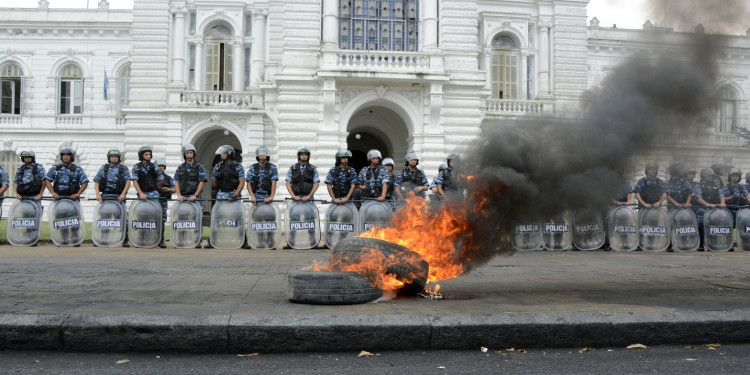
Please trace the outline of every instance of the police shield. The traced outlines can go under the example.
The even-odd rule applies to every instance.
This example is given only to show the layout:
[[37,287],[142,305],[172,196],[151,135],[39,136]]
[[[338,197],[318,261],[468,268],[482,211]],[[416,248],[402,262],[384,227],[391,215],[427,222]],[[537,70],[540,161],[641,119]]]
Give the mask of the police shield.
[[359,223],[359,214],[353,203],[347,203],[345,204],[333,204],[328,207],[327,216],[327,225],[325,233],[325,242],[327,247],[332,249],[342,239],[353,237],[358,233]]
[[210,232],[210,243],[215,247],[221,249],[238,249],[244,244],[245,228],[245,207],[241,200],[218,200],[215,204],[212,210]]
[[736,219],[737,241],[738,249],[745,251],[750,251],[750,208],[742,208],[737,212]]
[[631,251],[636,249],[639,244],[638,217],[635,210],[627,206],[617,206],[610,209],[607,218],[607,234],[610,246],[612,250],[621,251]]
[[94,208],[94,218],[92,227],[92,240],[95,245],[101,247],[114,247],[121,246],[125,238],[127,221],[127,212],[124,204],[119,203],[114,200],[104,200]]
[[130,205],[128,218],[130,219],[128,230],[129,241],[133,246],[141,248],[153,248],[160,242],[162,233],[162,209],[157,199],[150,199],[146,200],[136,200]]
[[525,221],[525,220],[516,225],[510,239],[513,250],[525,251],[542,250],[542,238],[541,225],[539,221],[531,221],[533,220]]
[[201,242],[202,238],[202,217],[203,215],[201,203],[185,201],[181,203],[179,202],[172,206],[171,212],[170,235],[170,240],[175,248],[193,248]]
[[367,232],[377,227],[388,227],[393,217],[393,212],[389,204],[385,202],[379,202],[376,200],[367,200],[362,205],[360,209],[360,232]]
[[665,208],[656,207],[654,208],[641,208],[639,215],[639,227],[640,233],[639,240],[639,244],[642,250],[647,251],[664,251],[669,247],[670,241],[670,234],[668,216]]
[[725,208],[708,208],[704,215],[704,246],[705,250],[717,252],[724,252],[733,248],[733,219],[731,213]]
[[697,250],[700,244],[700,240],[696,215],[692,209],[689,208],[673,209],[670,213],[671,242],[673,250],[681,252],[688,252]]
[[246,232],[248,244],[254,249],[274,249],[280,244],[282,230],[281,217],[278,207],[272,203],[258,203],[250,205],[248,212],[248,223]]
[[82,244],[85,234],[85,226],[80,204],[77,200],[65,199],[60,199],[52,202],[48,212],[48,217],[50,228],[50,235],[54,244],[58,246],[73,246]]
[[288,220],[286,240],[288,245],[294,249],[309,249],[317,246],[320,239],[319,220],[318,210],[314,203],[310,201],[306,202],[302,201],[292,201],[287,208],[287,222]]
[[563,213],[544,220],[542,224],[542,230],[543,246],[545,250],[566,250],[570,249],[572,242],[572,234],[569,216],[567,213]]
[[573,220],[573,242],[575,247],[580,250],[595,250],[601,248],[605,241],[605,231],[602,216],[598,211],[591,209],[577,211],[574,215]]
[[7,238],[8,242],[14,246],[31,246],[37,243],[40,237],[41,231],[41,219],[42,211],[40,202],[29,200],[18,200],[11,205],[8,217]]

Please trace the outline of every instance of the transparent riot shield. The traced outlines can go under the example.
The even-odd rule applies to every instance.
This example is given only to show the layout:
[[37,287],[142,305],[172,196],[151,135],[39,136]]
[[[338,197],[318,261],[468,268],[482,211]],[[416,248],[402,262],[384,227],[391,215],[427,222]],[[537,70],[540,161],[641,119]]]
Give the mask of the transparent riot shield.
[[571,248],[573,234],[572,234],[569,216],[567,213],[563,213],[543,221],[542,226],[542,230],[543,246],[545,250],[567,250]]
[[145,200],[136,200],[130,205],[129,214],[130,223],[128,227],[128,231],[129,243],[138,248],[152,248],[157,246],[160,241],[163,232],[162,223],[162,209],[157,199],[149,199]]
[[635,250],[639,244],[638,217],[635,210],[627,206],[615,206],[610,209],[607,218],[607,233],[610,246],[612,250],[621,251],[630,251]]
[[241,200],[218,200],[215,204],[212,210],[211,218],[210,237],[210,242],[215,248],[222,249],[238,249],[244,244],[245,228],[245,207]]
[[282,229],[281,220],[281,215],[277,205],[272,203],[261,203],[251,204],[248,213],[248,223],[246,232],[248,243],[253,249],[276,249],[281,240]]
[[639,244],[642,250],[647,251],[664,251],[669,247],[670,241],[670,237],[669,222],[666,207],[657,207],[653,208],[641,208],[639,215],[639,227],[640,231]]
[[524,221],[521,223],[516,225],[514,231],[511,235],[511,245],[515,250],[522,251],[527,251],[542,250],[542,237],[541,226],[538,221]]
[[114,247],[121,246],[125,238],[127,227],[127,213],[125,205],[117,202],[116,200],[104,200],[95,207],[92,234],[92,240],[95,245],[101,247]]
[[354,203],[347,203],[345,204],[332,204],[328,207],[327,216],[327,225],[325,233],[325,242],[327,247],[332,249],[342,239],[353,237],[358,233],[359,223],[359,214]]
[[692,209],[688,208],[673,209],[669,215],[669,220],[671,231],[671,241],[672,249],[679,252],[689,252],[697,250],[700,244],[700,240],[696,215]]
[[737,245],[739,250],[746,251],[750,251],[750,208],[742,208],[737,212],[736,219],[737,241]]
[[10,244],[14,246],[34,246],[38,241],[41,234],[41,219],[42,211],[40,202],[31,200],[17,200],[11,206],[8,216],[7,239]]
[[709,251],[720,252],[729,251],[733,246],[733,219],[731,214],[727,208],[708,208],[704,215],[704,249]]
[[52,202],[48,212],[48,218],[50,229],[50,235],[53,243],[58,246],[76,246],[82,243],[85,236],[85,225],[79,200],[60,199]]
[[360,208],[360,232],[367,232],[376,227],[388,227],[393,217],[393,212],[389,204],[385,202],[379,202],[375,200],[366,200]]
[[599,249],[604,245],[605,239],[605,231],[602,216],[599,211],[592,209],[585,209],[576,212],[573,217],[573,242],[575,247],[580,250],[594,250]]
[[178,202],[172,206],[170,217],[171,217],[171,224],[170,240],[175,248],[193,248],[201,242],[202,238],[202,219],[203,215],[201,203],[197,202],[190,202],[186,200],[182,203]]
[[313,202],[291,201],[287,207],[287,231],[286,240],[288,245],[294,249],[310,249],[317,246],[320,240],[319,217],[318,209]]

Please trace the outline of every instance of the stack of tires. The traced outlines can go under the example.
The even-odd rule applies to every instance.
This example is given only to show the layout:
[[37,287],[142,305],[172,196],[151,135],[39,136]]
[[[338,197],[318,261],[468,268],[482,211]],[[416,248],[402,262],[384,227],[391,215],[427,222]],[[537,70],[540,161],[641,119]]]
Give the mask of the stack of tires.
[[[420,255],[402,246],[383,240],[356,237],[342,240],[337,243],[332,251],[329,271],[296,271],[288,274],[287,295],[292,302],[299,303],[332,305],[353,304],[370,302],[382,297],[384,291],[377,287],[377,278],[381,277],[380,270],[385,269],[386,273],[394,275],[396,279],[405,284],[396,292],[400,295],[416,295],[424,290],[429,272],[429,265]],[[380,253],[377,258],[383,261],[372,270],[365,269],[358,272],[343,272],[347,265],[360,263],[363,257],[371,258],[372,253]]]

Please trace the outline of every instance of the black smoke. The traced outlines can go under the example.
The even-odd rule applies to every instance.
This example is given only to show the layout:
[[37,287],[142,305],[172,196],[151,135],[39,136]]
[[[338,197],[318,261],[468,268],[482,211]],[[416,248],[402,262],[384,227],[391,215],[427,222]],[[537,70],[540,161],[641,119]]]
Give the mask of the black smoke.
[[648,4],[650,15],[657,26],[673,28],[678,31],[692,32],[699,23],[704,26],[707,33],[726,34],[743,34],[750,26],[750,2],[746,0],[649,0]]

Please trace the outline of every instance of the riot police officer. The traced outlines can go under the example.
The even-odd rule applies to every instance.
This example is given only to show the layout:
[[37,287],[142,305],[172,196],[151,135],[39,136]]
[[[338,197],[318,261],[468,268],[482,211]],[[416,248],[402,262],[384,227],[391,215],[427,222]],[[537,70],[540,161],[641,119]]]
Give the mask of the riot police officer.
[[747,191],[744,185],[740,184],[742,174],[740,170],[736,168],[732,168],[729,172],[728,178],[728,182],[722,189],[722,193],[724,196],[726,205],[728,206],[733,217],[736,221],[736,214],[740,206],[747,201],[750,192]]
[[311,199],[319,186],[320,181],[317,169],[314,165],[308,163],[311,155],[310,151],[307,147],[303,147],[298,150],[297,155],[298,162],[290,167],[285,180],[287,189],[291,195],[292,199],[299,201],[307,201]]
[[[116,199],[121,205],[125,206],[125,199],[131,183],[131,176],[129,171],[125,166],[121,164],[121,152],[117,149],[111,149],[106,152],[108,162],[100,168],[94,178],[96,198],[100,203],[105,199]],[[122,246],[129,247],[127,229]]]
[[338,150],[335,156],[335,166],[329,170],[325,182],[329,195],[334,203],[339,204],[345,204],[350,200],[356,188],[358,179],[356,171],[348,165],[348,161],[352,158],[352,153],[348,150]]
[[163,239],[165,237],[168,206],[168,200],[172,199],[172,194],[175,193],[175,188],[174,179],[166,173],[167,164],[164,158],[156,158],[154,164],[156,164],[161,171],[164,178],[163,182],[161,186],[158,191],[160,198],[159,202],[162,208]]
[[[67,197],[72,200],[78,200],[80,196],[87,187],[89,181],[83,169],[73,163],[75,160],[75,153],[71,148],[65,147],[60,150],[61,163],[54,166],[48,170],[45,179],[45,183],[54,200],[58,200],[63,197]],[[74,235],[74,228],[64,228],[61,233],[65,240]],[[76,247],[81,245],[77,243]]]
[[[398,209],[398,205],[395,200],[394,191],[398,191],[397,190],[394,184],[390,183],[387,190],[386,197],[386,201],[394,212]],[[383,166],[387,169],[389,181],[395,181],[396,177],[393,172],[394,166],[394,160],[391,158],[385,158],[383,161]]]
[[672,205],[677,208],[688,208],[691,206],[691,202],[694,196],[693,193],[693,184],[684,177],[685,173],[684,169],[680,163],[674,163],[669,167],[670,178],[667,182],[666,187],[667,198]]
[[704,216],[706,208],[725,207],[725,199],[719,182],[715,177],[715,172],[711,169],[703,169],[700,174],[701,180],[698,188],[696,191],[696,201],[699,203],[700,207],[694,208],[698,221],[698,225],[702,246],[704,238]]
[[659,207],[666,197],[666,191],[663,190],[664,181],[658,178],[658,165],[652,163],[646,164],[645,173],[647,175],[640,179],[636,184],[634,190],[636,194],[636,198],[640,204],[647,208],[655,207]]
[[267,203],[272,201],[275,195],[278,179],[278,170],[276,165],[270,162],[270,151],[266,146],[261,146],[256,149],[256,159],[257,163],[253,164],[248,170],[246,183],[248,191],[250,195],[250,201],[255,204],[259,199]]
[[34,200],[40,209],[42,208],[39,201],[42,197],[43,191],[46,186],[45,182],[45,168],[40,164],[35,162],[35,153],[32,151],[24,150],[19,154],[23,164],[18,167],[13,181],[17,199],[22,200],[20,199]]
[[[164,178],[161,169],[151,162],[153,149],[149,146],[142,146],[138,151],[139,162],[132,167],[132,182],[138,194],[139,199],[144,200],[151,198],[160,198],[159,190],[163,184]],[[164,241],[164,236],[162,232],[161,240],[158,245],[161,248],[166,248]],[[163,224],[166,219],[163,216],[162,220]]]
[[375,149],[371,149],[367,154],[369,165],[363,168],[360,172],[358,177],[359,183],[358,188],[362,190],[362,198],[367,199],[375,199],[381,202],[385,200],[388,190],[388,186],[391,182],[389,179],[389,174],[386,168],[380,164],[382,156],[379,150]]
[[[182,146],[182,157],[184,161],[176,170],[174,176],[174,191],[177,196],[177,200],[182,204],[186,198],[188,202],[193,202],[200,201],[200,196],[208,179],[204,166],[196,161],[197,152],[195,147],[191,144],[186,144]],[[201,248],[202,238],[194,248]]]
[[[234,148],[230,145],[223,145],[217,149],[216,153],[221,159],[213,168],[211,180],[212,189],[217,190],[216,195],[216,199],[233,201],[241,198],[241,193],[245,185],[245,174],[243,166],[237,159]],[[246,238],[241,248],[248,249],[250,248]],[[210,242],[203,248],[212,248],[214,247]]]
[[0,166],[0,217],[2,217],[2,205],[5,197],[4,196],[5,193],[9,187],[9,176],[6,169],[1,165]]
[[451,154],[447,157],[446,164],[448,168],[439,173],[435,180],[436,189],[441,198],[445,198],[447,192],[454,196],[463,197],[463,191],[459,186],[459,177],[458,170],[460,166],[460,157],[456,154]]
[[424,198],[428,187],[428,181],[423,171],[418,168],[419,158],[415,152],[409,152],[405,158],[405,164],[406,168],[401,171],[395,179],[394,185],[397,196],[401,199],[410,191],[419,197]]

